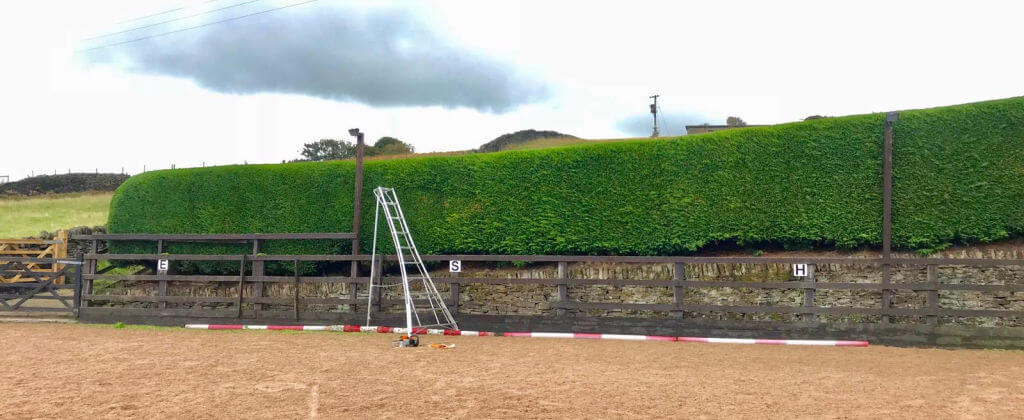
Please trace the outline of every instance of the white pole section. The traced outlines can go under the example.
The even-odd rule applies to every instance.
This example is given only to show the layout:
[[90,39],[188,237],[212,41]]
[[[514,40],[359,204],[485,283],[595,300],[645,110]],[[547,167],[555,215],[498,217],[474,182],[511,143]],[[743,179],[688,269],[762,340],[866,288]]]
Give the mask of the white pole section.
[[[369,279],[367,313],[365,326],[370,326],[371,318],[371,314],[373,307],[373,278],[376,272],[376,251],[379,221],[379,215],[381,203],[378,199],[375,208],[375,217],[372,243],[371,262],[371,267]],[[382,283],[382,278],[377,282]],[[378,289],[382,285],[378,284]]]

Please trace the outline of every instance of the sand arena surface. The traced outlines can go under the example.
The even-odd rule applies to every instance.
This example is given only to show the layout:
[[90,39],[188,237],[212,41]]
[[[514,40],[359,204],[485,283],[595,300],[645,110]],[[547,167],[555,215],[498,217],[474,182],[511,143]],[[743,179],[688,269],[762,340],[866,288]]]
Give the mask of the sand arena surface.
[[0,418],[206,418],[547,417],[866,417],[939,417],[1012,418],[1024,414],[1024,352],[889,348],[825,348],[686,343],[480,337],[423,336],[423,343],[456,343],[456,349],[394,349],[390,344],[393,334],[114,328],[105,325],[0,324]]

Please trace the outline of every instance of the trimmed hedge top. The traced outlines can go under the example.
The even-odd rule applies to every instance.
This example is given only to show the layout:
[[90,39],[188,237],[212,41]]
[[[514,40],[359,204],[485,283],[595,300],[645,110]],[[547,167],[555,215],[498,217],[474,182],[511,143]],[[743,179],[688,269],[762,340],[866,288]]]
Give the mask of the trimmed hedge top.
[[[673,255],[691,253],[717,243],[844,247],[880,243],[882,203],[881,172],[883,114],[872,114],[724,131],[669,140],[631,141],[570,146],[551,149],[365,162],[363,251],[368,251],[374,208],[372,189],[378,185],[396,188],[421,253]],[[928,248],[956,241],[993,241],[1024,232],[1024,97],[964,105],[902,112],[895,126],[893,244],[903,248]],[[117,190],[111,204],[109,228],[112,233],[350,232],[354,162],[343,161],[218,167],[159,171],[134,176]],[[266,252],[349,252],[343,242],[291,241],[273,244]]]

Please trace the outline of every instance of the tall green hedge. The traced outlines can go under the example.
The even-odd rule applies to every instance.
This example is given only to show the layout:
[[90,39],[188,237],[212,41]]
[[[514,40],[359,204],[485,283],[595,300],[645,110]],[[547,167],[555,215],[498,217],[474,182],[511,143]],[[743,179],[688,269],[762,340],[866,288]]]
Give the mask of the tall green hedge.
[[[373,229],[373,188],[380,185],[396,188],[421,252],[428,253],[668,255],[690,253],[718,243],[846,247],[880,243],[882,114],[870,114],[719,132],[670,140],[612,142],[550,149],[366,162],[363,227]],[[988,242],[1024,232],[1024,97],[949,107],[902,112],[895,128],[894,242],[903,249],[932,247],[958,240]],[[236,166],[150,172],[130,178],[114,195],[108,229],[117,233],[329,232],[351,230],[353,162]],[[345,242],[293,241],[273,244],[265,252],[348,252]],[[369,249],[369,235],[364,235],[363,250]]]

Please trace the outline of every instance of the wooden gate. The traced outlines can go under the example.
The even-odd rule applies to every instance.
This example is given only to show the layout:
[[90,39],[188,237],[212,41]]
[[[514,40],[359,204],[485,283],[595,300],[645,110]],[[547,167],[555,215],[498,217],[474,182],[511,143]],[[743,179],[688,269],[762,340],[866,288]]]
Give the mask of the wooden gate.
[[[67,232],[62,230],[58,232],[54,240],[32,239],[0,239],[0,265],[9,260],[4,257],[23,257],[41,259],[65,259],[67,255],[68,237]],[[0,283],[35,282],[34,278],[16,270],[13,274],[0,273]],[[26,267],[34,271],[60,272],[63,268],[60,263],[25,263]],[[64,284],[66,279],[60,275],[53,283],[58,284]]]
[[[80,301],[81,270],[82,264],[81,260],[73,260],[50,258],[16,257],[0,257],[0,276],[7,278],[18,278],[18,282],[0,283],[0,312],[9,311],[38,312],[71,312],[77,314]],[[56,271],[38,268],[44,266],[60,267]],[[63,282],[65,278],[74,279],[70,284]]]

